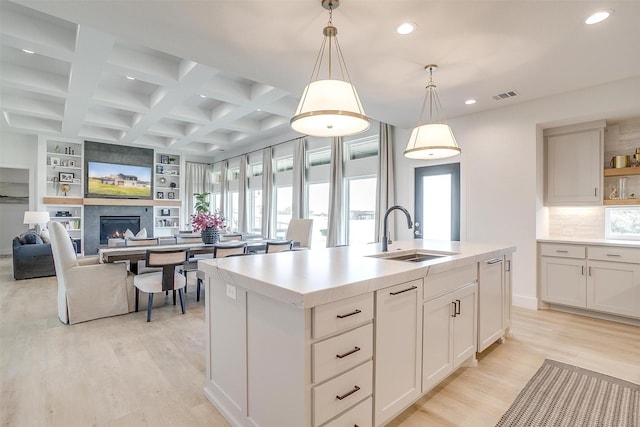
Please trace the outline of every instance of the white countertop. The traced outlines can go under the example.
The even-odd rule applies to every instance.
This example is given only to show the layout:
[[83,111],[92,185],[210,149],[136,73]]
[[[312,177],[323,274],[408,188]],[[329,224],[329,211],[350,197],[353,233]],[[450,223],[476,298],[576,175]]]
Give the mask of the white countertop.
[[395,284],[454,269],[458,266],[491,258],[515,251],[515,246],[466,242],[451,242],[421,240],[397,241],[389,245],[389,254],[417,249],[455,254],[417,263],[392,260],[371,256],[381,255],[381,244],[376,244],[253,255],[205,260],[199,261],[199,268],[213,279],[252,291],[300,308],[308,308],[383,288]]
[[578,244],[605,245],[603,246],[635,247],[640,248],[640,241],[634,240],[618,240],[608,239],[586,238],[560,237],[547,237],[543,238],[538,238],[537,241],[543,243],[555,243]]

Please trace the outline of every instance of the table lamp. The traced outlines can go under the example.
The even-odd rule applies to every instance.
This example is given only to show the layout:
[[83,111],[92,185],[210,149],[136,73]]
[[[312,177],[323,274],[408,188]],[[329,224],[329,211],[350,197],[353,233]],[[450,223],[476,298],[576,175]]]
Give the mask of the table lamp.
[[40,225],[48,223],[50,219],[50,215],[48,211],[25,211],[24,216],[23,223],[29,225],[35,225],[36,232],[40,233],[41,229]]

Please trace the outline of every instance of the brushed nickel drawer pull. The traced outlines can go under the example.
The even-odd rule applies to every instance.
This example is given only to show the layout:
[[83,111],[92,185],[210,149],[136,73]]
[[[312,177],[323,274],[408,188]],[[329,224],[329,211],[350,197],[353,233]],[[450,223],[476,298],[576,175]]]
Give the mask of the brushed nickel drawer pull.
[[360,386],[359,388],[356,384],[353,389],[346,393],[340,396],[341,395],[337,395],[336,397],[338,400],[342,400],[356,392],[360,390]]
[[356,352],[361,350],[362,349],[356,346],[353,350],[347,352],[342,354],[337,354],[336,357],[341,359],[342,358],[346,357]]
[[502,262],[502,259],[500,258],[493,258],[486,261],[484,262],[487,264],[494,264]]
[[568,253],[568,250],[556,250],[557,253]]
[[400,291],[394,292],[390,292],[390,295],[394,295],[393,296],[406,292],[416,289],[417,289],[417,286],[413,286],[411,287]]
[[357,309],[353,311],[353,312],[342,315],[337,315],[337,318],[341,319],[354,315],[361,313],[361,310]]
[[613,254],[607,253],[606,255],[609,257],[619,257],[622,255],[618,254]]

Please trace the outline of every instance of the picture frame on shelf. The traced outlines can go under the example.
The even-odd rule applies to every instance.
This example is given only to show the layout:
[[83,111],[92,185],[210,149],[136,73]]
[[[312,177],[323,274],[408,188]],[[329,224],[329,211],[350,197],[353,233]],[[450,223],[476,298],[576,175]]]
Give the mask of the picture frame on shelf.
[[175,193],[173,192],[168,192],[167,197],[169,199],[175,199]]
[[169,156],[167,155],[161,155],[160,158],[160,163],[165,164],[169,164]]
[[74,173],[66,172],[59,172],[58,177],[59,182],[63,182],[72,183],[75,177]]
[[55,167],[56,166],[60,166],[60,158],[55,157],[51,157],[50,160],[50,165]]
[[170,216],[170,209],[166,208],[162,208],[161,210],[160,208],[160,215],[163,216]]
[[164,199],[164,192],[160,191],[159,190],[156,194],[156,198],[159,199]]
[[156,174],[163,174],[164,172],[164,167],[160,165],[157,165],[156,168]]

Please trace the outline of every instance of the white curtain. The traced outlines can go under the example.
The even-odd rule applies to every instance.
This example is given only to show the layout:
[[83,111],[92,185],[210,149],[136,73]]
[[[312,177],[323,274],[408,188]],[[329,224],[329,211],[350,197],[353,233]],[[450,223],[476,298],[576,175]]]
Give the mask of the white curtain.
[[[387,208],[395,204],[395,177],[393,147],[393,126],[381,122],[379,130],[378,171],[377,169],[377,195],[375,216],[376,220],[375,239],[376,243],[382,241],[383,219],[384,214]],[[394,230],[395,226],[393,216],[389,216],[388,231]]]
[[305,188],[306,170],[306,150],[307,138],[301,138],[295,141],[294,140],[293,163],[292,191],[293,195],[292,218],[305,218],[306,194]]
[[330,183],[328,227],[326,247],[332,247],[345,244],[345,226],[343,218],[343,211],[342,207],[343,197],[343,142],[341,137],[333,137],[331,143]]
[[[226,204],[228,193],[228,162],[229,161],[225,160],[221,162],[221,180],[220,203],[220,210],[225,217],[226,218],[230,218],[231,213],[228,213],[225,211],[227,203]],[[227,221],[227,225],[229,225],[229,221]]]
[[248,158],[247,154],[243,154],[240,158],[238,192],[239,190],[238,199],[239,206],[238,207],[238,231],[247,232],[248,230],[247,197],[248,193],[248,180],[247,176],[248,162]]
[[186,220],[185,225],[190,228],[190,217],[194,212],[194,194],[206,192],[211,192],[213,176],[213,166],[209,164],[186,162],[185,165],[185,191],[184,202],[185,212],[184,216]]
[[273,231],[272,217],[271,215],[273,200],[273,186],[272,157],[272,147],[263,148],[263,163],[262,186],[263,193],[262,210],[262,235],[267,238],[271,238]]

